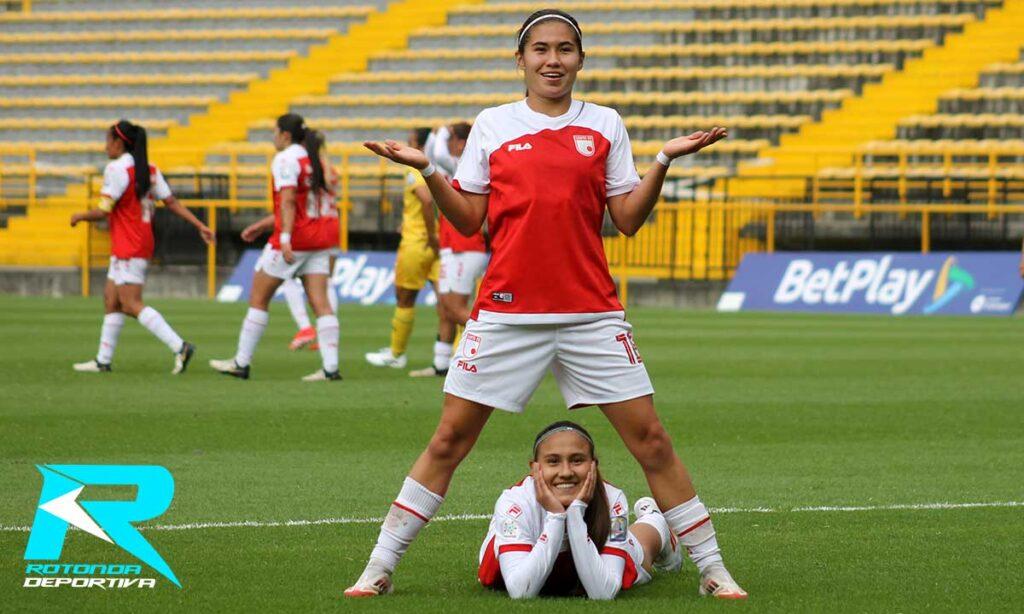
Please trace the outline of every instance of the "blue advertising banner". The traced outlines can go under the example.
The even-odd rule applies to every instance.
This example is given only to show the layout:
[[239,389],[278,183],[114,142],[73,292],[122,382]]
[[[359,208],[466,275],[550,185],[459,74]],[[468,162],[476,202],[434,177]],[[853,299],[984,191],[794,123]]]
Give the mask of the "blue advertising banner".
[[[346,303],[367,305],[395,303],[394,289],[396,252],[371,251],[337,252],[329,290],[337,293],[340,304]],[[244,251],[227,283],[218,291],[217,300],[221,302],[247,301],[250,293],[254,268],[262,250],[253,249]],[[417,299],[417,304],[436,305],[436,296],[429,282]],[[280,289],[274,299],[282,301]]]
[[976,252],[919,254],[897,253],[824,252],[779,252],[771,254],[756,253],[745,256],[728,288],[719,301],[718,311],[762,310],[766,311],[873,313],[896,315],[1012,315],[1020,301],[1024,286],[1019,269],[1021,255],[1017,252]]

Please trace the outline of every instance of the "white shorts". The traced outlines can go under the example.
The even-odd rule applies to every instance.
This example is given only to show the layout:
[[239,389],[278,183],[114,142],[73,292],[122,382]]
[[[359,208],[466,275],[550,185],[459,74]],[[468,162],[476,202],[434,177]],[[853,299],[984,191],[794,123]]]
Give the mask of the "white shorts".
[[552,371],[568,409],[624,401],[654,393],[652,384],[632,338],[631,325],[619,318],[606,318],[593,322],[568,324],[518,325],[485,323],[470,319],[450,364],[443,391],[458,397],[512,412],[521,413],[548,370]]
[[440,250],[440,270],[438,288],[440,294],[456,293],[469,296],[474,293],[476,282],[484,273],[489,260],[489,254],[482,252],[454,252],[448,248]]
[[330,250],[304,251],[294,251],[295,261],[290,264],[284,260],[282,252],[273,248],[267,243],[256,264],[255,271],[262,271],[268,275],[281,279],[286,280],[310,274],[317,274],[330,275]]
[[632,530],[628,530],[627,539],[623,542],[606,542],[605,547],[606,551],[611,548],[624,550],[629,558],[627,564],[625,573],[628,574],[635,571],[636,577],[631,586],[643,585],[651,581],[651,575],[643,568],[644,552],[641,542],[637,539]]
[[112,256],[110,259],[110,264],[108,269],[107,278],[113,281],[117,286],[131,284],[144,285],[148,263],[147,259],[139,258],[122,259]]

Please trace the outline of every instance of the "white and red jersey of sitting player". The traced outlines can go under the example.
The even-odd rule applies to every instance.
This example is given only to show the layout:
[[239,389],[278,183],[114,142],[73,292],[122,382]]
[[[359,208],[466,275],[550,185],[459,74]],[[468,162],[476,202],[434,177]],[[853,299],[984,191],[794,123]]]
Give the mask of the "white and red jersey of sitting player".
[[649,582],[654,569],[664,572],[679,570],[682,561],[677,542],[652,498],[642,498],[637,503],[637,522],[628,526],[628,504],[624,492],[601,479],[591,435],[576,423],[561,421],[548,426],[536,437],[530,475],[501,494],[480,552],[478,578],[484,587],[506,591],[513,599],[539,596],[586,596],[592,599],[612,599],[622,590]]

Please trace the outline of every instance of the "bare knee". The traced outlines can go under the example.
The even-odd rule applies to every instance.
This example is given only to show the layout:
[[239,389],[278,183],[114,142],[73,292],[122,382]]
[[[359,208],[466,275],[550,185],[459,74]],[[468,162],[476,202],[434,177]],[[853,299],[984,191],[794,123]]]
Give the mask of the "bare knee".
[[457,466],[468,453],[472,444],[470,437],[449,425],[441,424],[435,432],[428,446],[427,451],[433,462],[445,465]]
[[645,426],[631,443],[630,448],[637,460],[645,471],[662,469],[672,465],[675,459],[675,454],[670,436],[659,422]]

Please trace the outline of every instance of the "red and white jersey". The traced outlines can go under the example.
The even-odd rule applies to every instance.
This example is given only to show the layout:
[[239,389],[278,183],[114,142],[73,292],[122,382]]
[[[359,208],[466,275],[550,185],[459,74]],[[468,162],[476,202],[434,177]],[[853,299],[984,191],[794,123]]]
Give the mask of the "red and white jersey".
[[[501,556],[512,553],[530,553],[536,546],[557,547],[558,553],[551,568],[540,566],[534,570],[538,575],[545,574],[536,581],[543,582],[542,594],[565,595],[579,589],[579,579],[569,546],[569,539],[567,533],[560,533],[558,545],[550,543],[544,520],[550,516],[537,500],[533,478],[529,476],[518,484],[502,492],[496,504],[489,528],[479,554],[478,580],[486,587],[504,589]],[[600,549],[601,555],[608,555],[614,564],[621,564],[622,588],[628,589],[636,579],[637,572],[631,558],[621,545],[628,538],[628,504],[625,494],[619,489],[605,482],[604,487],[608,498],[611,529],[607,543]]]
[[141,199],[135,194],[135,162],[131,153],[124,153],[118,158],[109,162],[105,169],[101,194],[115,202],[109,218],[112,248],[111,252],[114,257],[122,259],[139,258],[148,259],[152,257],[154,246],[152,227],[152,219],[156,200],[164,200],[171,197],[172,193],[163,176],[155,165],[150,165],[148,170],[151,178],[151,186],[149,192]]
[[438,222],[439,226],[438,234],[439,238],[439,244],[441,249],[449,249],[453,252],[457,253],[472,252],[478,252],[487,253],[487,248],[486,241],[481,230],[469,237],[465,236],[457,230],[454,227],[442,214],[439,218]]
[[292,249],[298,251],[310,251],[328,249],[338,244],[337,210],[332,197],[326,198],[323,193],[317,194],[312,188],[313,168],[307,152],[300,144],[293,144],[275,155],[272,164],[274,211],[275,220],[274,231],[269,241],[273,249],[280,249],[279,236],[281,232],[281,190],[290,187],[295,189],[295,213],[291,239]]
[[525,100],[483,110],[477,117],[455,175],[454,187],[465,192],[489,195],[487,218],[493,256],[471,317],[480,321],[509,324],[569,323],[593,321],[607,317],[624,317],[608,267],[600,234],[608,197],[631,192],[639,183],[626,128],[615,109],[573,100],[566,114],[553,118],[530,110]]

